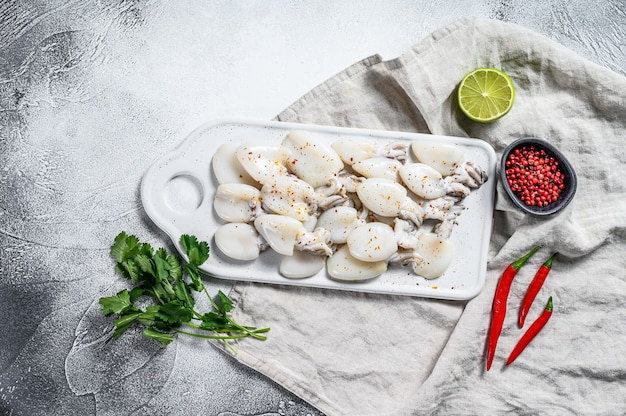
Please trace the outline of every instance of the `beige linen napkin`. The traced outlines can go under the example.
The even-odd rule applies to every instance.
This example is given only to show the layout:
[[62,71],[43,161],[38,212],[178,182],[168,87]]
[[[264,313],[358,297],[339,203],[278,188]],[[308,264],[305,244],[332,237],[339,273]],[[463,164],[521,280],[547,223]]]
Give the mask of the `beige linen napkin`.
[[[623,394],[626,377],[626,281],[625,276],[626,194],[624,136],[626,124],[626,80],[619,75],[584,60],[563,47],[521,27],[492,20],[464,19],[438,30],[393,61],[382,61],[377,55],[357,63],[312,90],[278,116],[278,120],[340,126],[426,132],[444,135],[467,136],[488,141],[499,153],[514,139],[528,135],[544,137],[564,152],[580,176],[578,192],[572,204],[561,214],[544,219],[523,215],[512,206],[499,185],[485,290],[468,303],[260,284],[237,283],[231,294],[237,304],[236,320],[272,326],[267,341],[243,340],[236,344],[237,360],[264,374],[329,415],[498,414],[513,412],[520,414],[618,414],[626,408]],[[457,83],[468,70],[484,66],[501,68],[512,77],[518,93],[513,111],[499,121],[485,125],[468,121],[458,110],[455,95]],[[528,316],[529,324],[539,315],[550,295],[554,298],[554,315],[542,333],[511,367],[504,368],[504,361],[523,332],[516,324],[518,306],[535,271],[554,252],[558,252],[552,271]],[[518,273],[509,298],[509,311],[491,372],[484,372],[484,349],[495,285],[505,266],[538,243],[545,247]]]

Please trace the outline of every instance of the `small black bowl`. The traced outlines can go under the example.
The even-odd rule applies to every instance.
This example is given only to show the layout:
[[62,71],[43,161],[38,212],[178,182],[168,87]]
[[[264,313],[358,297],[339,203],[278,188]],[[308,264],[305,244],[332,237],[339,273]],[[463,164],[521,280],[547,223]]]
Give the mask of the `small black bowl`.
[[[503,186],[511,200],[523,211],[530,214],[538,216],[546,216],[554,214],[566,207],[574,197],[577,187],[577,176],[571,164],[560,151],[551,144],[545,140],[537,137],[524,137],[516,140],[507,146],[502,155],[500,171],[500,176]],[[522,201],[513,191],[509,185],[506,173],[506,162],[510,153],[524,146],[532,146],[540,150],[544,150],[549,155],[553,157],[559,162],[560,170],[564,176],[564,187],[556,200],[545,206],[531,206]]]

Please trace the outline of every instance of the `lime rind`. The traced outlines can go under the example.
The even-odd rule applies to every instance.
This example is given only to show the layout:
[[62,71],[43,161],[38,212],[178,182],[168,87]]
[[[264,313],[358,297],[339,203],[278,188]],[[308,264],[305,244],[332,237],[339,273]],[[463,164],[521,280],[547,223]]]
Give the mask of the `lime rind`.
[[461,109],[466,116],[472,120],[479,122],[486,123],[494,121],[507,114],[511,109],[513,105],[515,97],[515,88],[509,76],[500,70],[493,68],[479,68],[467,73],[459,85],[458,92],[458,102]]

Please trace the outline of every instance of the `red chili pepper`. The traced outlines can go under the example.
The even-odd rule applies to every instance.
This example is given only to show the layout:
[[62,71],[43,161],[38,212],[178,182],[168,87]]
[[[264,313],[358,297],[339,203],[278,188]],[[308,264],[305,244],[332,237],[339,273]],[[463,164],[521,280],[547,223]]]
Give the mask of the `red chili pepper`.
[[553,308],[552,297],[550,297],[544,310],[537,320],[533,323],[522,337],[514,348],[506,363],[507,366],[515,360],[546,324],[550,318],[552,314]]
[[487,361],[487,371],[489,371],[495,355],[496,346],[502,329],[506,312],[506,305],[511,285],[516,274],[526,261],[542,247],[536,246],[524,256],[510,264],[503,273],[497,285],[492,307],[492,318],[488,338]]
[[519,319],[518,323],[520,328],[524,326],[525,319],[532,304],[535,298],[542,286],[552,267],[553,260],[556,254],[554,254],[539,268],[526,293],[519,312]]

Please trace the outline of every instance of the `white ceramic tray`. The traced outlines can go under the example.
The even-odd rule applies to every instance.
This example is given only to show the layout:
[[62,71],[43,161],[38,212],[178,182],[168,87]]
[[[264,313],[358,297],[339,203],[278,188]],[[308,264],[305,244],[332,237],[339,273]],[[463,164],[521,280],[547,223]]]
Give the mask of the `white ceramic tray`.
[[[155,162],[144,175],[141,188],[141,197],[145,211],[155,224],[170,236],[181,255],[185,257],[179,239],[182,234],[190,234],[209,242],[211,251],[209,259],[201,268],[203,272],[214,277],[226,279],[366,292],[417,296],[464,301],[475,296],[482,290],[486,271],[487,253],[492,224],[496,177],[495,173],[496,157],[493,148],[483,140],[422,134],[332,127],[276,122],[264,122],[233,120],[222,120],[202,125],[194,131],[173,151]],[[416,275],[408,268],[391,265],[386,273],[369,281],[354,283],[345,283],[330,279],[325,270],[312,277],[304,279],[286,279],[278,273],[279,255],[271,250],[264,251],[258,259],[250,262],[234,261],[222,255],[213,240],[214,233],[223,222],[213,211],[213,199],[217,184],[211,168],[212,155],[224,142],[279,144],[288,132],[297,129],[320,133],[329,144],[341,138],[349,138],[376,143],[422,140],[458,146],[464,149],[467,159],[479,164],[489,175],[488,181],[464,199],[463,204],[466,208],[460,216],[450,238],[456,248],[455,259],[444,275],[436,279],[428,280]]]

